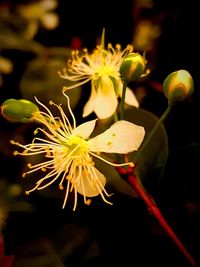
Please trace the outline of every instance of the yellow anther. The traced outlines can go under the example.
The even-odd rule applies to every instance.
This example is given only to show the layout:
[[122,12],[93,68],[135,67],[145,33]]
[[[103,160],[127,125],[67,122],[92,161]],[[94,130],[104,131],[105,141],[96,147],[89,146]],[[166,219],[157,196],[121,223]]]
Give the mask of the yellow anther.
[[38,133],[38,129],[37,129],[34,131],[34,135],[36,135]]
[[46,155],[46,156],[50,156],[51,154],[49,148],[50,147],[45,147]]
[[28,168],[32,168],[32,164],[30,163],[28,163],[27,166]]
[[51,105],[53,105],[54,104],[52,100],[50,100],[49,103]]
[[59,184],[59,189],[61,190],[65,189],[64,188],[62,184]]
[[89,206],[91,204],[92,200],[91,199],[87,199],[85,202],[85,204]]
[[132,162],[130,162],[129,165],[130,167],[134,167],[135,164]]
[[41,170],[41,171],[46,172],[46,168],[42,167]]
[[83,171],[86,177],[87,175],[88,177],[89,172],[85,170],[86,171]]
[[116,49],[120,50],[121,49],[121,45],[120,44],[116,44]]
[[26,173],[23,173],[22,176],[24,179],[26,175]]
[[72,180],[72,177],[69,175],[67,175],[66,178],[68,180]]
[[29,195],[29,191],[25,191],[25,194],[28,195]]
[[113,143],[109,141],[108,143],[107,141],[107,146],[111,146],[112,144]]
[[129,44],[128,46],[127,44],[127,50],[130,52],[134,51],[133,50],[133,46]]
[[18,155],[19,152],[18,151],[14,151],[13,154],[14,156]]
[[17,143],[13,140],[10,140],[11,145],[12,144],[16,144]]
[[112,137],[116,137],[116,134],[114,133],[113,132]]

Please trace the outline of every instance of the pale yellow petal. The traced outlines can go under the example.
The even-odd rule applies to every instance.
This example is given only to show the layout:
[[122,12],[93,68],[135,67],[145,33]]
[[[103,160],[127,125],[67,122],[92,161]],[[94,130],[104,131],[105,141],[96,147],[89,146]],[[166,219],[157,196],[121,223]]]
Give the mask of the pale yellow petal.
[[115,153],[119,153],[124,154],[137,150],[141,144],[144,138],[145,132],[145,131],[143,127],[124,120],[122,120],[115,123],[107,130],[103,133],[93,138],[88,141],[89,148],[91,152],[98,152]]
[[117,97],[115,92],[113,83],[111,79],[106,75],[103,75],[100,79],[100,81],[99,86],[97,90],[97,94],[94,105],[94,111],[96,114],[100,119],[104,119],[109,117],[113,115],[116,110],[118,104]]
[[125,103],[132,106],[139,107],[139,103],[136,97],[135,96],[135,95],[132,90],[127,87],[125,97]]
[[86,139],[90,136],[94,129],[96,123],[96,119],[88,122],[86,122],[84,123],[75,128],[72,132],[72,135],[78,136],[84,138],[82,139]]
[[83,115],[81,116],[85,117],[89,115],[94,111],[94,107],[96,96],[96,92],[94,87],[92,85],[91,93],[88,101],[84,107],[83,111]]
[[74,187],[77,191],[79,193],[87,197],[93,197],[98,195],[102,192],[104,187],[106,183],[106,179],[104,175],[98,171],[95,167],[91,167],[91,168],[90,172],[86,174],[84,171],[82,171],[80,180],[82,180],[82,182],[80,181],[79,183],[75,184],[74,183]]

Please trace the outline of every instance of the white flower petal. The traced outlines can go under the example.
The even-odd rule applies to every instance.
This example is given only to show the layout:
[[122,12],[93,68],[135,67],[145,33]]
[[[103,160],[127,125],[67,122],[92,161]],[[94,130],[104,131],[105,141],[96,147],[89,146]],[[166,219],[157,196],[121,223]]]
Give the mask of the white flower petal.
[[74,184],[74,187],[77,191],[79,193],[86,196],[87,197],[93,197],[99,195],[101,191],[102,192],[104,187],[106,183],[106,179],[104,175],[98,171],[95,167],[92,167],[89,173],[86,175],[84,171],[82,172],[81,176],[82,184],[80,181],[78,184]]
[[92,85],[91,93],[88,101],[84,107],[83,111],[83,115],[81,116],[85,117],[92,113],[94,110],[94,105],[96,97],[96,92],[94,87]]
[[90,136],[94,129],[97,119],[87,122],[84,123],[75,128],[72,132],[72,135],[78,136],[84,139],[86,139]]
[[117,97],[115,92],[113,83],[111,79],[106,75],[103,75],[100,79],[100,81],[99,86],[97,90],[97,94],[94,105],[94,111],[96,114],[100,119],[104,119],[109,117],[113,115],[116,110],[118,104]]
[[125,99],[125,103],[132,106],[139,107],[139,103],[136,97],[135,96],[135,95],[132,91],[132,90],[127,87],[126,90]]
[[144,128],[143,127],[124,120],[122,120],[115,123],[107,130],[103,133],[93,138],[88,141],[89,149],[92,152],[118,153],[125,154],[133,151],[138,149],[144,138],[145,132]]

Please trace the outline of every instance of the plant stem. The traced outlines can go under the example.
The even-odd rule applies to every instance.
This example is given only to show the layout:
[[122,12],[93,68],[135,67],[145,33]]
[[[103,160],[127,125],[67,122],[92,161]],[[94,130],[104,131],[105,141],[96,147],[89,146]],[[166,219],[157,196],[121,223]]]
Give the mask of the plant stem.
[[141,154],[143,150],[149,142],[155,133],[158,128],[162,123],[167,116],[170,112],[172,109],[173,105],[169,104],[168,105],[168,106],[164,113],[162,115],[157,122],[151,131],[142,145],[140,149],[136,155],[135,160],[136,163],[137,161],[137,160]]
[[[156,218],[159,223],[169,236],[172,239],[179,249],[183,254],[191,265],[192,266],[196,266],[196,262],[192,256],[189,253],[170,226],[165,219],[156,204],[152,197],[148,194],[143,186],[139,180],[134,173],[134,170],[131,166],[127,169],[121,167],[117,167],[118,173],[125,177],[126,176],[128,181],[134,189],[138,195],[146,204],[151,214]],[[173,106],[174,105],[168,104],[168,107],[160,118],[155,125],[144,142],[142,146],[136,156],[135,160],[137,163],[137,159],[138,159],[140,154],[149,142],[155,133],[158,128],[170,112]],[[123,83],[122,94],[120,110],[120,120],[124,120],[124,106],[127,83],[125,80]]]
[[[150,212],[157,220],[162,227],[166,232],[171,239],[172,239],[179,249],[183,254],[191,265],[192,266],[196,266],[196,262],[192,256],[189,253],[170,226],[165,219],[156,204],[152,197],[148,194],[143,186],[140,181],[136,176],[134,173],[134,168],[130,167],[127,169],[121,167],[117,167],[118,173],[125,177],[126,177],[129,183],[134,189],[138,195],[146,204]],[[137,163],[137,159],[138,159],[140,154],[149,142],[155,133],[158,128],[159,127],[170,112],[173,106],[172,104],[168,104],[168,107],[160,118],[155,125],[144,142],[136,156],[135,160]],[[124,105],[127,83],[125,80],[123,83],[122,94],[120,110],[120,120],[124,120]]]
[[120,111],[120,120],[123,120],[124,118],[124,110],[125,96],[126,91],[127,83],[126,81],[123,81],[122,94],[121,100]]
[[119,121],[118,116],[116,111],[113,116],[114,122],[118,122]]

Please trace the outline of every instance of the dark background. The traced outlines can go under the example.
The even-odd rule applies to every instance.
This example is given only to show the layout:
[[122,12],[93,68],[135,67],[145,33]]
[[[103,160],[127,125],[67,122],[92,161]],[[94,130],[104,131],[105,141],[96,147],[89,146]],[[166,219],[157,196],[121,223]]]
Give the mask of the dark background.
[[[94,48],[97,38],[101,35],[102,29],[106,27],[106,39],[113,44],[121,43],[123,47],[132,41],[135,27],[138,21],[145,18],[160,22],[162,33],[156,42],[156,54],[153,50],[154,64],[150,79],[162,84],[166,76],[173,71],[180,69],[187,69],[193,77],[195,89],[192,98],[187,101],[176,106],[166,121],[165,125],[169,140],[169,158],[162,179],[155,185],[147,185],[147,190],[152,194],[164,216],[193,256],[199,261],[200,236],[199,232],[200,220],[199,185],[200,143],[199,120],[199,46],[198,36],[199,14],[196,1],[185,1],[177,0],[173,1],[161,0],[154,1],[154,6],[149,9],[137,9],[136,1],[82,1],[67,1],[61,0],[57,9],[60,19],[60,26],[54,31],[41,30],[35,38],[47,46],[70,46],[74,37],[80,38],[83,47]],[[117,265],[128,266],[168,266],[185,267],[190,266],[177,248],[164,232],[148,211],[144,203],[138,199],[132,199],[116,192],[112,198],[114,205],[110,207],[97,198],[89,207],[79,204],[76,212],[71,212],[72,202],[62,211],[60,207],[62,199],[58,198],[44,197],[33,194],[26,199],[34,208],[34,212],[10,212],[3,231],[6,245],[6,254],[14,254],[16,259],[14,265],[18,267],[35,266],[60,266],[81,267]],[[146,82],[145,87],[149,90],[140,106],[158,116],[163,113],[167,105],[166,99],[161,91],[154,88],[152,83]],[[6,177],[12,182],[16,182],[20,173],[20,167],[23,161],[2,153],[1,160],[2,177]],[[5,83],[1,89],[1,97],[2,101],[10,97],[14,98],[20,96],[17,87],[18,78],[23,70],[23,66],[12,80],[4,76]],[[0,117],[1,133],[1,139],[14,130],[19,126],[11,124]],[[44,255],[51,255],[52,259],[48,264],[42,261]],[[15,52],[13,56],[18,64],[21,60]],[[39,260],[40,265],[34,263],[35,258]],[[2,140],[2,146],[7,145]]]

